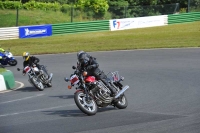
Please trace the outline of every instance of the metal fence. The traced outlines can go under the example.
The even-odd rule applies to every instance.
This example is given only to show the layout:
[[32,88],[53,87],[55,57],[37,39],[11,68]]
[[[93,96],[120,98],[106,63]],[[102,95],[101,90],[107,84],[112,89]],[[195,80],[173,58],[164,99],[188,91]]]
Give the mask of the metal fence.
[[179,3],[170,4],[166,5],[144,6],[133,6],[113,7],[109,7],[108,11],[104,14],[99,13],[95,12],[90,9],[84,9],[72,7],[62,8],[62,12],[48,11],[35,10],[31,11],[21,9],[11,10],[0,10],[0,27],[8,27],[21,26],[32,25],[53,24],[65,23],[80,22],[92,21],[103,20],[115,19],[128,18],[139,17],[150,16],[163,15],[176,14],[190,12],[200,12],[200,5],[199,3],[195,3],[195,0],[188,0],[189,2],[188,7],[186,8],[182,8]]

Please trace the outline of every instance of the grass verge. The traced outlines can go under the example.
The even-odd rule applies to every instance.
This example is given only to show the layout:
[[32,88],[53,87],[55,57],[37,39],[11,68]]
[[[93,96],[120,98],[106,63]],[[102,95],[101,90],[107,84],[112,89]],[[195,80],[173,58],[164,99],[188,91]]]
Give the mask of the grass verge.
[[4,68],[0,68],[0,73],[2,73],[6,71],[6,69]]
[[32,54],[36,54],[65,53],[76,52],[80,50],[88,51],[108,51],[117,50],[140,49],[163,48],[171,48],[194,47],[200,47],[200,21],[189,23],[177,24],[165,26],[146,28],[134,29],[118,31],[94,32],[83,33],[75,34],[69,34],[40,38],[26,39],[4,40],[0,41],[1,47],[5,49],[11,48],[11,52],[15,55],[21,55],[24,51],[28,51]]

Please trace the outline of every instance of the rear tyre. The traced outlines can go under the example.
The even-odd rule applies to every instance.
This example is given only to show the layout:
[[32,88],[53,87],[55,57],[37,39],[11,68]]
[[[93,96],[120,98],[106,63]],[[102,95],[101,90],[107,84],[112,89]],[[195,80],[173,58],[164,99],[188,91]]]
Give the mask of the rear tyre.
[[86,95],[82,92],[77,92],[76,94],[75,92],[74,99],[76,104],[81,111],[86,114],[90,116],[93,115],[95,115],[97,112],[97,106],[94,100],[93,100],[91,97],[89,101],[86,101]]
[[11,66],[16,66],[17,64],[17,60],[15,59],[11,60],[7,63]]

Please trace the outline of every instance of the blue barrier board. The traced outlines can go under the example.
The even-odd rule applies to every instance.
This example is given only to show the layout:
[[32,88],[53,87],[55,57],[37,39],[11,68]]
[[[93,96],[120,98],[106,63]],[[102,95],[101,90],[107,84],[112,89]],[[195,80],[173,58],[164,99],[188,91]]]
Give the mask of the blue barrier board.
[[52,25],[39,25],[37,26],[20,26],[19,29],[19,38],[35,38],[40,37],[51,36],[52,34]]

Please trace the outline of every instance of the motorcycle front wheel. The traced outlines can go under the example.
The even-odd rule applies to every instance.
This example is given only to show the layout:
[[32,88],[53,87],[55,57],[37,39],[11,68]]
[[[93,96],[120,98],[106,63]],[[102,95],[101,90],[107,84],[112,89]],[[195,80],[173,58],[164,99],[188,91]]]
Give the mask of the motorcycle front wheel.
[[76,94],[75,92],[74,99],[76,104],[81,111],[86,114],[90,116],[91,115],[95,115],[97,112],[97,106],[94,100],[94,98],[93,100],[90,96],[90,98],[87,102],[86,97],[86,95],[82,92],[77,92]]
[[126,96],[124,95],[123,94],[115,104],[115,106],[119,109],[124,109],[128,106],[128,102]]
[[52,87],[52,83],[50,81],[47,85],[48,87]]
[[43,91],[44,90],[44,86],[40,81],[39,83],[35,77],[31,78],[30,80],[33,84],[39,91]]

